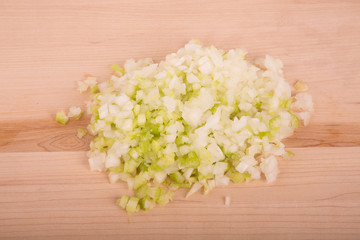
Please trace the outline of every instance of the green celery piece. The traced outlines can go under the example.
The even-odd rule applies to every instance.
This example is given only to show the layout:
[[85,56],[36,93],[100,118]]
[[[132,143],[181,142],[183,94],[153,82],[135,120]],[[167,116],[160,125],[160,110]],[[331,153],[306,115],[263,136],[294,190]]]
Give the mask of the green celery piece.
[[141,109],[140,104],[139,106],[138,104],[134,106],[133,111],[135,116],[139,116],[137,115],[139,114]]
[[172,74],[169,72],[167,72],[166,78],[173,78],[173,74]]
[[129,197],[125,195],[124,194],[121,198],[116,201],[116,204],[124,209],[125,209],[127,204],[129,200]]
[[185,178],[181,173],[177,171],[178,172],[175,172],[169,175],[170,179],[171,179],[177,183],[180,184],[184,183],[186,179]]
[[161,167],[161,169],[170,165],[174,163],[175,161],[174,157],[175,157],[174,153],[170,154],[167,154],[163,155],[159,160],[158,158],[157,165]]
[[145,172],[141,172],[141,173],[135,176],[134,183],[134,189],[136,189],[143,185],[143,184],[147,183],[148,180],[147,180],[145,175],[147,174]]
[[135,197],[131,197],[128,202],[126,206],[126,211],[129,213],[133,213],[138,212],[140,208],[139,203],[139,198]]
[[67,121],[68,123],[68,118],[64,111],[60,111],[62,112],[58,112],[56,115],[56,121],[61,124],[64,125],[66,125]]
[[237,183],[244,182],[246,178],[244,174],[242,173],[236,172],[232,172],[228,174],[228,176],[233,182]]
[[142,185],[136,189],[136,197],[141,198],[145,198],[143,197],[147,196],[149,189],[149,187],[145,184]]
[[109,138],[104,138],[104,146],[109,147],[107,148],[111,148],[114,143],[115,143],[115,139]]
[[120,173],[124,172],[124,166],[122,163],[120,166],[114,167],[109,167],[108,170],[110,172]]
[[187,167],[196,168],[200,165],[200,160],[196,153],[195,152],[191,152],[186,155],[186,156],[179,158],[180,165],[183,167]]
[[147,196],[143,197],[140,201],[140,208],[145,211],[147,211],[151,209],[156,205],[154,201],[152,200]]
[[258,135],[261,139],[265,137],[266,136],[269,138],[267,139],[272,139],[273,137],[273,133],[272,135],[271,131],[267,131],[265,132],[259,132]]
[[95,94],[99,92],[99,88],[96,84],[93,88],[92,86],[91,93],[91,94]]
[[156,171],[160,171],[164,168],[160,166],[156,163],[152,163],[150,167],[149,166],[149,171],[158,172]]
[[152,198],[154,201],[158,201],[158,199],[159,199],[162,192],[161,187],[150,187],[148,190],[148,196]]
[[125,161],[124,168],[124,172],[129,173],[130,173],[130,174],[135,172],[138,165],[138,164],[135,160],[131,159],[127,161]]
[[249,180],[251,176],[251,174],[247,172],[243,173],[243,174],[246,180]]
[[97,149],[101,151],[105,151],[103,150],[107,149],[111,148],[115,141],[115,139],[103,137],[101,136],[97,136],[94,140],[94,147]]
[[128,153],[133,159],[137,159],[139,156],[139,155],[136,149],[135,148],[131,148]]
[[209,193],[210,193],[211,189],[212,190],[209,186],[208,184],[205,184],[203,188],[203,194],[206,195]]
[[279,107],[281,107],[281,108],[289,110],[291,106],[292,100],[290,99],[281,99],[279,102]]
[[149,163],[144,162],[142,159],[139,161],[140,163],[138,167],[137,166],[138,172],[144,172],[149,170]]
[[291,151],[288,151],[285,153],[287,153],[289,157],[292,157],[296,155]]
[[151,151],[151,145],[149,140],[145,140],[147,141],[142,141],[140,144],[140,149],[142,153],[147,153],[145,152]]
[[257,110],[257,111],[261,112],[262,110],[262,102],[260,101],[259,103],[258,101],[255,105],[255,106]]
[[181,137],[182,136],[177,136],[175,140],[175,144],[179,147],[179,146],[183,145],[183,143]]
[[279,126],[280,116],[276,116],[272,118],[269,121],[269,126],[271,131],[277,131],[279,130]]
[[199,157],[201,161],[201,163],[203,163],[210,164],[212,161],[212,155],[210,151],[209,151],[205,148],[200,148],[199,151]]
[[184,82],[186,81],[186,77],[187,77],[185,72],[182,71],[176,74],[177,76],[182,78]]
[[191,188],[192,184],[193,183],[183,183],[179,185],[179,187],[184,188]]
[[95,116],[98,118],[95,118],[96,120],[100,119],[98,117],[99,113],[98,111],[99,107],[98,105],[92,105],[90,108],[91,113],[93,113],[93,118]]
[[161,149],[161,146],[159,142],[155,140],[154,139],[151,143],[151,147],[152,151],[157,152]]
[[123,76],[125,73],[124,67],[123,69],[121,66],[120,66],[116,64],[112,64],[110,68],[114,71],[119,71]]
[[297,116],[290,111],[289,112],[291,116],[291,127],[296,128],[300,127],[299,126],[299,120]]
[[146,120],[150,120],[151,118],[151,112],[148,110],[146,110],[145,114]]
[[198,176],[197,175],[199,181],[203,180],[207,180],[212,179],[214,178],[214,174],[210,173],[206,174],[206,175],[199,173]]
[[154,124],[150,123],[148,119],[147,120],[145,124],[145,127],[143,131],[151,133],[154,137],[159,137],[161,133],[159,127],[161,127],[157,124]]
[[172,192],[168,191],[164,190],[166,189],[161,188],[160,196],[159,197],[157,201],[156,202],[160,205],[165,205],[170,201],[173,194]]
[[217,103],[215,104],[214,105],[210,110],[212,114],[216,114],[215,113],[217,109],[217,108],[221,105]]

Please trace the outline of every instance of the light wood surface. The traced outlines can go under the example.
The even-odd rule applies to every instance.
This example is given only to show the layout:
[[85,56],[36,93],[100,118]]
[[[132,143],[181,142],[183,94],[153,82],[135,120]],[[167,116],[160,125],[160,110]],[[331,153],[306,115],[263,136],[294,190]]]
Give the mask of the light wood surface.
[[[360,231],[360,5],[359,1],[164,1],[108,1],[62,0],[44,1],[2,0],[0,6],[0,239],[360,239]],[[109,64],[122,63],[129,58],[151,57],[158,61],[167,54],[175,51],[193,37],[225,49],[245,47],[252,58],[269,54],[284,60],[286,78],[292,83],[299,79],[308,82],[315,104],[315,112],[309,127],[299,129],[285,144],[297,155],[291,160],[280,162],[280,174],[277,181],[270,185],[261,181],[218,188],[208,196],[197,195],[184,201],[184,191],[178,191],[172,204],[149,211],[129,216],[114,205],[115,199],[128,191],[124,183],[110,185],[105,174],[89,172],[85,155],[91,137],[80,140],[76,138],[76,127],[87,125],[87,117],[63,127],[54,122],[54,113],[74,105],[83,106],[86,97],[76,92],[76,82],[87,72],[106,80],[110,73]],[[224,204],[224,196],[231,196],[232,204],[228,208]]]

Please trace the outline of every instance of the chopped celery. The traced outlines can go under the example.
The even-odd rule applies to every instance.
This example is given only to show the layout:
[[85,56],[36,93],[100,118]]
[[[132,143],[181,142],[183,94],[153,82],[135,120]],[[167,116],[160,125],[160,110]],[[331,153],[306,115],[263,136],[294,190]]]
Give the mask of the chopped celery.
[[[239,49],[224,51],[213,46],[205,47],[197,40],[192,40],[186,46],[175,53],[168,55],[161,63],[154,63],[151,59],[127,60],[122,67],[116,64],[111,65],[114,74],[105,82],[97,83],[95,77],[89,77],[79,84],[79,90],[84,91],[90,89],[92,96],[87,110],[92,116],[87,129],[94,138],[90,144],[89,163],[92,170],[108,171],[110,182],[125,181],[130,189],[135,191],[135,196],[122,196],[116,203],[130,213],[136,212],[140,209],[149,210],[158,204],[163,205],[170,201],[174,191],[180,188],[190,188],[189,196],[203,187],[205,195],[217,185],[227,185],[230,180],[237,183],[260,178],[262,173],[269,182],[275,179],[278,172],[276,156],[280,155],[285,158],[292,155],[286,152],[281,140],[292,134],[293,130],[299,126],[299,119],[307,122],[313,107],[310,95],[291,96],[291,88],[283,78],[281,61],[268,56],[253,64],[246,60],[247,51]],[[71,107],[67,117],[63,111],[57,114],[56,121],[65,125],[69,117],[80,118],[83,111],[78,107]],[[307,86],[299,81],[294,87],[299,91],[303,91]],[[79,139],[86,134],[86,129],[78,129]]]
[[149,197],[146,196],[144,197],[140,200],[140,207],[141,209],[146,211],[152,209],[156,205],[154,201],[149,198]]
[[280,116],[278,116],[271,118],[269,121],[269,126],[271,131],[278,131],[280,127]]
[[265,137],[268,137],[268,139],[271,139],[273,136],[271,132],[272,131],[266,131],[264,132],[259,132],[258,135],[261,139]]
[[228,175],[228,176],[232,181],[236,183],[243,182],[246,180],[246,177],[244,173],[237,172],[237,171],[232,170],[230,171],[229,171],[227,175]]
[[134,189],[136,189],[143,185],[147,183],[148,179],[148,176],[146,172],[143,172],[141,173],[136,176],[135,175],[134,184]]
[[291,157],[295,156],[295,154],[293,152],[289,151],[285,152]]
[[129,197],[125,195],[124,195],[119,199],[117,200],[116,204],[121,207],[125,209],[129,200]]
[[172,180],[179,184],[180,184],[184,183],[185,179],[185,178],[180,172],[177,172],[173,173],[169,175]]
[[199,157],[201,160],[201,162],[208,164],[212,162],[213,157],[210,151],[205,148],[200,148],[199,151]]
[[68,117],[65,113],[64,111],[60,111],[62,112],[58,112],[56,115],[56,121],[61,124],[63,125],[67,125],[66,124],[68,121]]
[[161,158],[157,160],[157,165],[161,167],[162,169],[162,167],[166,167],[174,163],[175,161],[173,154],[166,154],[161,157]]
[[289,112],[291,116],[291,127],[296,128],[300,127],[299,126],[299,121],[298,117],[294,114],[290,112]]
[[159,199],[162,192],[161,187],[150,187],[148,190],[148,196],[152,198],[154,201],[158,201],[158,199]]
[[125,161],[124,170],[124,172],[128,173],[132,173],[135,172],[136,168],[137,168],[138,164],[135,160],[131,159],[127,161]]
[[97,93],[99,90],[98,86],[97,85],[93,87],[92,86],[91,93],[93,94]]
[[145,184],[143,185],[142,185],[136,189],[136,197],[141,198],[145,198],[143,197],[147,196],[149,189],[149,187]]
[[161,146],[158,141],[154,140],[151,142],[151,147],[152,151],[157,152],[161,149]]
[[199,166],[200,164],[201,163],[199,158],[195,152],[190,152],[185,156],[179,159],[180,166],[184,167],[188,167],[195,168]]
[[166,189],[160,188],[161,189],[160,192],[159,198],[156,200],[156,204],[157,203],[160,205],[164,205],[168,203],[170,200],[171,202],[171,198],[173,194],[173,193],[169,191],[164,190]]
[[130,198],[127,203],[126,207],[126,211],[129,213],[134,213],[139,211],[140,207],[139,202],[139,198],[135,197],[130,197]]
[[120,66],[116,64],[112,64],[114,65],[111,65],[111,69],[114,71],[118,71],[119,72],[123,75],[125,74],[125,72],[124,68],[123,68]]
[[290,99],[284,99],[280,100],[279,106],[284,109],[289,110],[291,106],[292,100]]
[[256,108],[258,112],[261,112],[262,110],[262,102],[257,102],[255,105]]

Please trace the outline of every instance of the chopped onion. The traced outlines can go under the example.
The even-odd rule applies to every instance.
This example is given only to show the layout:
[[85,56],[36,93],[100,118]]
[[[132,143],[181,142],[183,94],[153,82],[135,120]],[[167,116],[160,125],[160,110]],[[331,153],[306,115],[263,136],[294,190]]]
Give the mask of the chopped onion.
[[81,117],[83,113],[83,112],[80,107],[71,107],[69,110],[68,115],[66,116],[71,117],[72,117],[77,120],[79,120]]
[[[169,55],[159,63],[154,63],[151,59],[127,60],[123,67],[115,64],[111,66],[113,74],[110,80],[96,85],[96,78],[90,77],[79,83],[79,90],[83,92],[90,89],[93,96],[87,108],[93,116],[88,127],[89,133],[96,136],[90,145],[89,158],[90,169],[97,171],[108,171],[110,182],[121,180],[127,182],[130,189],[135,190],[135,197],[122,196],[117,203],[128,212],[133,213],[140,209],[149,210],[157,204],[163,205],[171,201],[174,189],[182,187],[190,189],[186,198],[203,188],[204,195],[208,193],[216,186],[228,185],[230,181],[241,182],[260,178],[262,173],[268,182],[273,182],[277,177],[279,170],[276,156],[287,155],[281,140],[291,135],[301,119],[306,126],[313,108],[312,97],[306,93],[298,93],[293,104],[290,86],[283,77],[282,62],[267,55],[264,59],[257,60],[255,65],[246,60],[246,51],[239,49],[224,51],[213,46],[205,47],[197,40],[192,40],[181,49]],[[300,91],[307,90],[307,85],[299,81],[294,87]],[[58,113],[57,120],[61,123],[67,122],[65,113]],[[79,108],[71,108],[68,116],[79,116]],[[230,205],[230,197],[226,196],[225,205]]]

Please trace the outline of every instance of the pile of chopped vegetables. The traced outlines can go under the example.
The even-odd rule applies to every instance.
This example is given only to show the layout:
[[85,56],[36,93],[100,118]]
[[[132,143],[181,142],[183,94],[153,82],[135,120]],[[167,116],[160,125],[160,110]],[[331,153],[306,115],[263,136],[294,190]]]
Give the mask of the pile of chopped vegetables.
[[[246,60],[246,51],[239,49],[224,51],[213,46],[205,47],[197,40],[192,40],[176,53],[169,54],[163,62],[155,63],[149,58],[136,61],[129,59],[122,67],[115,64],[111,66],[113,73],[110,80],[97,84],[96,77],[88,77],[85,81],[78,83],[80,92],[91,90],[92,96],[87,109],[92,116],[88,130],[94,137],[88,153],[90,168],[96,171],[108,171],[110,182],[125,181],[130,189],[135,190],[134,196],[122,196],[116,203],[130,213],[153,208],[156,204],[163,205],[171,201],[174,191],[179,188],[189,188],[186,198],[203,188],[204,195],[209,193],[214,187],[228,185],[230,181],[237,183],[257,179],[264,175],[268,182],[273,182],[279,173],[277,159],[292,154],[285,150],[282,139],[291,136],[300,123],[307,125],[313,108],[312,97],[306,93],[307,85],[301,81],[295,83],[295,90],[300,93],[292,97],[290,85],[283,79],[282,62],[269,56],[258,60],[253,64]],[[68,118],[64,113],[59,114],[60,123]],[[80,137],[86,134],[85,128],[77,131]],[[81,112],[73,108],[71,116],[75,116]]]

